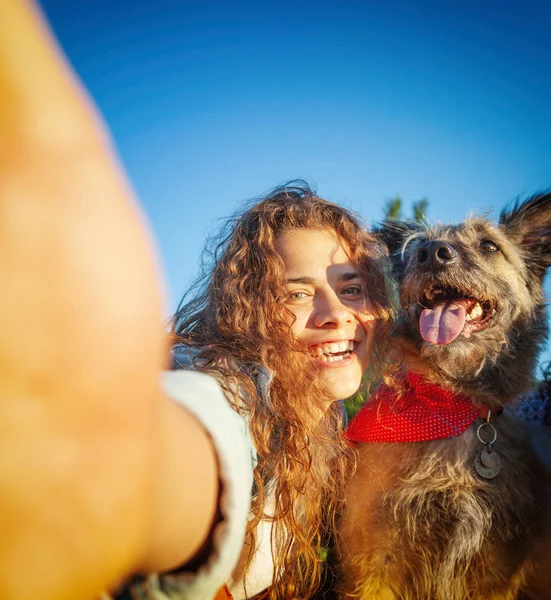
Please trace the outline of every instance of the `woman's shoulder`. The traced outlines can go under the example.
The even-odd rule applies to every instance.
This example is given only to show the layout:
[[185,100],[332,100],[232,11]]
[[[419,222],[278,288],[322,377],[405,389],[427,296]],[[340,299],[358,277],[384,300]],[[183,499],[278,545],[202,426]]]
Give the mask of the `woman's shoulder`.
[[[273,377],[272,373],[265,367],[258,363],[249,362],[247,363],[239,363],[234,359],[226,357],[227,368],[230,373],[244,375],[251,380],[256,390],[258,397],[261,398],[263,403],[269,403],[270,397],[270,387]],[[171,370],[200,370],[206,359],[202,356],[202,352],[201,348],[188,346],[181,344],[176,344],[171,351]],[[243,414],[247,414],[247,407],[250,405],[251,399],[248,392],[244,388],[237,385],[232,381],[226,386],[234,392],[238,399],[236,403],[244,409]],[[208,372],[221,383],[226,377],[221,370],[220,373]]]
[[[166,395],[172,400],[185,408],[190,412],[200,421],[210,434],[216,446],[220,442],[230,441],[240,438],[244,440],[247,447],[252,455],[252,446],[246,417],[235,410],[231,407],[217,380],[210,375],[190,369],[179,369],[164,372],[161,376],[161,385]],[[216,448],[220,452],[225,448]]]
[[212,534],[213,549],[206,561],[195,572],[180,571],[162,575],[154,575],[136,580],[131,586],[134,597],[144,598],[193,600],[197,598],[212,598],[223,583],[229,580],[239,558],[245,538],[246,523],[248,519],[253,485],[253,469],[256,462],[256,455],[250,438],[247,420],[231,407],[216,379],[206,374],[193,370],[190,363],[187,368],[164,372],[161,377],[161,386],[167,396],[193,414],[209,434],[216,451],[219,469],[220,487],[219,505],[221,520],[215,527]]

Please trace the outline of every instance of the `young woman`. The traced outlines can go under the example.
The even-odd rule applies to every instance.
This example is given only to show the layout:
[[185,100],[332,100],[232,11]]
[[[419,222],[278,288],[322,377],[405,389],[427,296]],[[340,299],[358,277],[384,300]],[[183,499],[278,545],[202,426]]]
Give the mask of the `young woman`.
[[[301,183],[279,188],[229,222],[229,226],[213,253],[213,263],[206,266],[202,285],[183,300],[173,322],[177,336],[176,359],[190,361],[190,350],[195,369],[212,375],[219,381],[231,406],[246,424],[245,434],[252,443],[252,463],[248,469],[254,469],[254,492],[244,551],[227,582],[236,599],[248,598],[270,588],[273,598],[310,597],[319,579],[320,541],[326,528],[331,527],[344,476],[345,452],[340,439],[342,408],[336,401],[356,392],[372,353],[374,336],[381,333],[388,319],[387,303],[379,261],[379,247],[356,218],[345,210],[318,197]],[[219,558],[225,553],[231,557],[236,551],[227,540],[215,553]],[[209,413],[213,420],[220,423],[216,412]],[[206,585],[199,575],[195,585]],[[175,584],[178,576],[173,574],[170,581]],[[200,597],[189,589],[189,597]],[[177,400],[177,385],[172,390]],[[202,572],[207,577],[212,567]],[[167,378],[178,379],[178,373]]]
[[183,303],[174,322],[180,345],[192,351],[195,371],[168,373],[159,387],[159,373],[166,364],[161,323],[161,287],[148,236],[98,120],[69,71],[33,5],[22,0],[4,0],[0,22],[0,86],[4,108],[0,117],[0,176],[2,293],[0,367],[1,414],[0,508],[3,535],[0,547],[0,596],[5,600],[95,598],[103,587],[113,589],[134,573],[163,573],[139,578],[126,588],[135,597],[210,599],[226,583],[239,599],[263,592],[279,598],[306,598],[312,595],[319,573],[318,551],[324,528],[331,526],[343,473],[338,400],[356,391],[387,313],[377,245],[348,212],[318,198],[306,188],[280,189],[239,216],[217,250],[204,291]]

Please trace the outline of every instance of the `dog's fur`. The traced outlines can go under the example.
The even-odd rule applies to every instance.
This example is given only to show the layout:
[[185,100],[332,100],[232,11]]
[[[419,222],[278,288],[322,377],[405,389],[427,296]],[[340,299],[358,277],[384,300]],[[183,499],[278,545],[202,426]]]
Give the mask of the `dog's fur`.
[[[475,457],[484,447],[475,434],[479,419],[460,437],[416,443],[359,443],[357,470],[348,487],[341,525],[341,598],[371,600],[510,600],[524,598],[551,598],[551,548],[548,476],[532,449],[528,436],[521,423],[502,415],[491,417],[498,434],[494,448],[502,460],[502,470],[493,481],[480,478],[474,468]],[[512,402],[516,396],[530,388],[537,356],[548,335],[542,280],[551,261],[551,193],[539,194],[502,212],[497,227],[485,218],[471,218],[456,226],[427,227],[412,223],[392,223],[381,226],[380,235],[388,246],[402,306],[391,337],[404,365],[437,384],[471,398],[475,404],[497,409]],[[448,290],[451,296],[458,295],[479,300],[490,319],[486,327],[441,346],[422,340],[419,327],[420,304],[426,302],[425,291],[437,288]],[[447,242],[458,255],[451,263],[421,268],[419,248],[425,241]]]

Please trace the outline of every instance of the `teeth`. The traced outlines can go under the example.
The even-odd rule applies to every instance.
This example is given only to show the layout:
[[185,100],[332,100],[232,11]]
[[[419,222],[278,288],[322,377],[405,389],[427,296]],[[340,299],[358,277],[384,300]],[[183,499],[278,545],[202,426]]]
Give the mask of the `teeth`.
[[333,354],[347,351],[353,349],[353,345],[351,346],[352,343],[349,341],[345,341],[341,342],[334,342],[326,344],[322,344],[321,347],[325,354],[329,353]]
[[340,354],[353,351],[354,347],[354,343],[351,339],[346,341],[326,343],[315,346],[311,350],[312,354],[318,358],[332,362],[335,360],[342,360],[343,356],[331,356],[335,354]]
[[476,303],[476,304],[470,312],[469,315],[471,319],[474,319],[479,317],[483,315],[483,310],[480,304],[481,303]]
[[318,358],[323,362],[336,362],[341,361],[348,357],[349,355],[347,354],[345,355],[334,356],[328,355],[322,355],[322,356]]

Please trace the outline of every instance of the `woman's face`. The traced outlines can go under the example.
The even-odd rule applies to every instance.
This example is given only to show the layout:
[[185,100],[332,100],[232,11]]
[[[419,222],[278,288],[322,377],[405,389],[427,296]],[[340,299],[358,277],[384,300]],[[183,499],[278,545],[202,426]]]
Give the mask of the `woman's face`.
[[291,327],[292,332],[301,345],[309,351],[318,369],[320,381],[334,400],[345,398],[356,392],[360,385],[362,375],[369,361],[374,337],[375,321],[369,310],[368,291],[359,274],[357,266],[352,262],[332,229],[293,229],[279,234],[275,247],[285,263],[288,294],[287,307],[294,317]]

